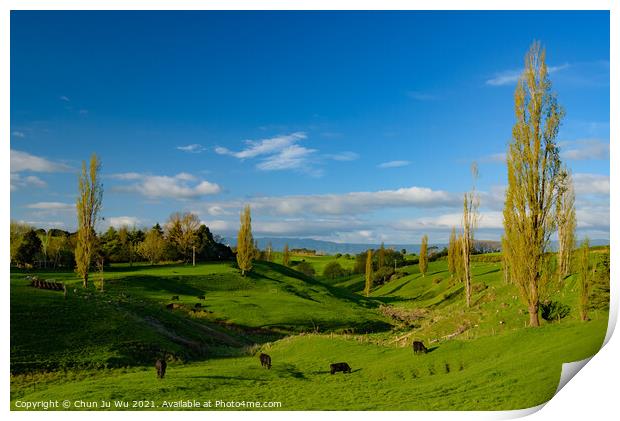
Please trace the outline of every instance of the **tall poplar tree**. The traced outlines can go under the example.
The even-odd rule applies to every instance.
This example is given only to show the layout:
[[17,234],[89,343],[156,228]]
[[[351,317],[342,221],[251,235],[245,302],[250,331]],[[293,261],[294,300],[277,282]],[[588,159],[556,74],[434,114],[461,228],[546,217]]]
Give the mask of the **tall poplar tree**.
[[557,258],[558,262],[557,266],[559,281],[561,281],[570,274],[571,259],[575,242],[576,217],[575,210],[575,196],[572,178],[568,170],[563,170],[561,174],[556,204],[556,220],[558,231],[558,247]]
[[582,321],[588,321],[588,309],[590,298],[590,293],[592,288],[592,284],[594,268],[590,263],[589,240],[587,237],[582,243],[579,252],[579,264],[580,268],[579,289],[579,305],[580,317]]
[[448,250],[448,269],[452,279],[453,278],[457,268],[456,259],[460,259],[460,253],[456,241],[456,230],[453,226],[449,239]]
[[510,245],[507,240],[506,236],[503,233],[501,237],[502,259],[502,269],[504,280],[506,284],[510,283],[510,278],[509,263],[508,259],[511,254],[509,250]]
[[506,240],[509,246],[506,251],[511,281],[517,285],[521,297],[528,309],[530,326],[540,326],[539,318],[540,290],[544,288],[544,256],[548,248],[549,236],[555,229],[555,220],[553,210],[561,166],[556,139],[564,113],[551,89],[551,84],[546,63],[546,54],[538,42],[534,42],[525,57],[525,68],[517,84],[514,97],[516,118],[507,155],[508,185],[506,191],[505,206],[503,214]]
[[252,262],[255,255],[254,244],[251,225],[251,215],[250,206],[246,205],[240,216],[240,227],[237,240],[237,254],[236,256],[237,262],[243,276],[252,269]]
[[290,255],[289,248],[288,244],[285,244],[283,251],[283,265],[285,266],[289,266],[290,260]]
[[479,207],[479,197],[476,191],[475,185],[478,175],[478,169],[476,163],[473,163],[471,168],[473,183],[471,191],[464,194],[463,209],[463,232],[462,243],[463,277],[467,308],[471,306],[472,277],[470,261],[471,251],[473,247],[474,239],[474,230],[476,229],[479,215],[478,211]]
[[82,170],[78,180],[78,198],[76,203],[78,232],[75,252],[76,272],[82,279],[84,288],[88,287],[88,276],[91,263],[97,242],[95,229],[95,225],[102,203],[103,187],[99,180],[99,175],[101,164],[99,159],[96,154],[92,154],[90,161],[90,165],[88,169],[85,161],[82,162]]
[[419,257],[419,269],[423,276],[425,276],[428,266],[428,236],[425,234],[422,238]]
[[455,269],[456,277],[459,282],[464,282],[464,260],[462,256],[463,245],[463,238],[462,234],[458,234],[457,238],[455,242]]
[[372,250],[368,249],[367,253],[365,271],[365,285],[364,292],[366,297],[368,297],[371,289],[372,288],[373,278],[372,255]]

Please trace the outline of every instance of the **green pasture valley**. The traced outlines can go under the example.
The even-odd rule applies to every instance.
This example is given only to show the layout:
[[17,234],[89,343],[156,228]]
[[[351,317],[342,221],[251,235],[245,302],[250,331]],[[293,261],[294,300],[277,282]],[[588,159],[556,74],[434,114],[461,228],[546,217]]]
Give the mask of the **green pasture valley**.
[[[260,409],[304,410],[448,410],[507,410],[535,406],[551,398],[557,386],[562,363],[588,358],[600,349],[607,327],[606,307],[591,309],[589,322],[578,320],[576,276],[567,277],[552,297],[570,308],[568,315],[558,321],[544,321],[540,328],[524,327],[529,317],[514,285],[506,284],[498,261],[473,261],[473,305],[468,310],[464,303],[463,286],[449,275],[445,259],[431,262],[424,277],[415,264],[398,267],[401,276],[373,288],[368,298],[363,295],[363,274],[348,274],[335,280],[321,276],[326,265],[334,259],[351,271],[355,258],[328,256],[294,256],[292,260],[304,260],[315,268],[316,276],[310,277],[276,262],[256,262],[250,275],[243,277],[232,262],[189,264],[135,265],[116,264],[104,269],[102,292],[100,273],[91,273],[91,285],[85,290],[73,272],[13,269],[11,275],[11,409],[23,409],[23,401],[129,402],[130,408],[73,407],[69,409],[168,409],[170,403],[190,401],[279,402],[277,407]],[[28,277],[33,275],[67,284],[67,293],[30,287]],[[165,378],[158,380],[153,363],[166,351],[169,359]],[[330,363],[348,362],[352,373],[330,375]],[[421,340],[430,352],[414,356],[410,343]],[[258,356],[262,351],[272,356],[272,369],[261,368]],[[133,401],[147,402],[155,407],[131,407]]]

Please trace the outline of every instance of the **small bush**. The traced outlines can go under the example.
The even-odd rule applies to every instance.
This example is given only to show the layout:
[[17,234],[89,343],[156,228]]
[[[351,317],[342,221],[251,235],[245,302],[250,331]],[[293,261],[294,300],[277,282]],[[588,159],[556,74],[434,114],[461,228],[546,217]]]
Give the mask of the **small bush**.
[[315,275],[315,271],[313,267],[308,263],[304,261],[301,262],[300,262],[295,266],[295,270],[299,271],[307,276],[311,277]]
[[477,293],[482,291],[488,288],[488,286],[484,283],[474,283],[472,286],[472,291],[473,293]]
[[382,284],[386,282],[394,273],[394,269],[392,267],[384,266],[373,273],[375,284]]
[[345,269],[336,261],[332,261],[326,265],[324,269],[323,276],[330,279],[334,279],[346,276],[350,273]]
[[570,312],[570,307],[557,301],[546,301],[540,305],[541,311],[541,316],[544,320],[549,321],[557,321],[562,319],[566,317]]
[[397,271],[390,277],[389,281],[393,281],[404,277],[408,275],[408,273],[401,271]]

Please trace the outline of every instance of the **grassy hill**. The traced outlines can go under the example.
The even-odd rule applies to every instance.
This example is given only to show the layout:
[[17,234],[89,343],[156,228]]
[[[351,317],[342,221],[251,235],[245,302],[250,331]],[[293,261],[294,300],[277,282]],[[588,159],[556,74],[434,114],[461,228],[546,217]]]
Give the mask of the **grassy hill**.
[[[139,266],[115,266],[105,271],[104,292],[82,289],[73,273],[37,273],[40,277],[69,283],[69,295],[64,301],[62,293],[29,288],[25,272],[14,271],[11,276],[11,400],[76,399],[90,400],[111,399],[147,399],[160,406],[165,399],[281,401],[283,409],[515,409],[539,404],[552,396],[560,376],[561,363],[586,358],[599,350],[607,327],[606,309],[592,310],[590,322],[579,322],[576,308],[576,276],[569,277],[551,297],[571,307],[570,315],[558,322],[544,322],[539,329],[523,328],[528,317],[513,285],[505,285],[499,263],[473,262],[474,292],[472,309],[465,309],[462,284],[455,282],[447,272],[445,261],[431,262],[427,276],[422,276],[415,265],[401,268],[402,277],[375,288],[367,299],[358,293],[364,285],[360,274],[330,281],[310,278],[276,263],[258,262],[251,276],[243,278],[231,264]],[[152,363],[164,349],[173,354],[165,380],[157,380]],[[330,376],[329,363],[347,360],[354,372]],[[414,357],[410,345],[413,339],[422,340],[432,352]],[[261,350],[272,355],[273,369],[261,369],[256,353]],[[302,257],[314,265],[326,265],[333,256]],[[178,306],[171,311],[165,307],[171,302]]]
[[[258,263],[250,276],[244,278],[228,263],[189,266],[179,265],[157,266],[114,266],[105,273],[104,292],[97,291],[94,286],[84,291],[72,272],[38,273],[41,278],[67,282],[70,293],[65,301],[62,292],[37,289],[29,286],[25,272],[13,272],[11,280],[11,363],[13,372],[70,367],[115,367],[149,362],[164,349],[174,352],[182,360],[230,353],[230,347],[239,348],[303,331],[384,330],[390,327],[387,319],[371,309],[376,303],[343,290],[321,284],[295,271],[276,264]],[[170,302],[179,307],[173,310],[165,308]],[[197,302],[202,308],[194,308]],[[170,300],[177,295],[179,300]]]
[[[11,399],[47,400],[64,399],[98,400],[102,399],[147,400],[162,406],[163,401],[185,400],[280,401],[283,409],[357,409],[430,410],[434,409],[481,410],[517,409],[537,405],[551,398],[558,384],[562,362],[583,359],[597,351],[601,344],[606,323],[600,320],[587,325],[572,322],[559,326],[548,326],[469,341],[454,340],[438,346],[427,355],[413,356],[409,348],[383,346],[367,342],[359,338],[311,334],[286,338],[263,348],[274,359],[271,371],[260,367],[257,356],[217,359],[189,364],[170,364],[165,380],[157,379],[152,367],[68,373],[64,375],[24,376],[13,380]],[[329,375],[329,362],[347,361],[353,369],[351,374]]]

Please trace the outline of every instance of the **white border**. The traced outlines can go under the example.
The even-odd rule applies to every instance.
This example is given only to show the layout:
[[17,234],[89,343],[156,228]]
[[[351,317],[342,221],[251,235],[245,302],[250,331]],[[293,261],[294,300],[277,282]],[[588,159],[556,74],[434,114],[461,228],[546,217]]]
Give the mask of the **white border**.
[[[599,10],[611,10],[611,53],[610,57],[611,79],[610,115],[618,116],[618,51],[620,36],[618,29],[620,23],[618,2],[611,0],[519,0],[494,1],[490,0],[442,0],[438,1],[398,0],[371,1],[365,0],[300,0],[228,0],[205,1],[197,0],[91,0],[87,1],[67,0],[5,0],[0,3],[0,137],[0,168],[4,168],[1,178],[0,193],[5,199],[10,197],[10,145],[10,94],[9,56],[10,40],[10,10],[67,10],[72,9],[95,10],[233,10],[239,9],[332,10],[358,9],[369,10]],[[388,412],[385,416],[408,420],[412,417],[426,420],[465,419],[502,419],[520,417],[536,411],[530,419],[609,419],[611,414],[618,414],[617,377],[620,372],[620,346],[617,338],[611,337],[618,315],[618,271],[616,264],[619,255],[616,243],[619,224],[611,217],[612,300],[609,327],[604,348],[587,364],[588,368],[582,371],[572,380],[539,412],[540,407],[519,411],[477,412]],[[77,419],[85,414],[78,413],[25,413],[9,411],[9,358],[10,354],[9,325],[10,310],[8,264],[10,208],[4,201],[0,208],[0,246],[3,269],[2,320],[5,341],[1,349],[3,385],[1,394],[2,410],[17,419],[43,416],[53,419]],[[293,412],[254,413],[250,416],[262,419],[310,419],[318,416],[334,419],[343,415],[357,419],[369,419],[377,415],[370,412]],[[171,416],[205,420],[206,416],[226,420],[247,417],[248,413],[223,412],[219,413],[176,413]],[[618,171],[611,167],[611,204],[610,215],[620,215],[618,204]],[[620,154],[618,143],[618,125],[610,119],[611,154],[610,162]],[[111,416],[103,411],[87,415],[97,419]],[[162,419],[172,415],[166,412],[155,415],[151,413],[147,416]],[[136,413],[118,413],[114,416],[135,417]]]

